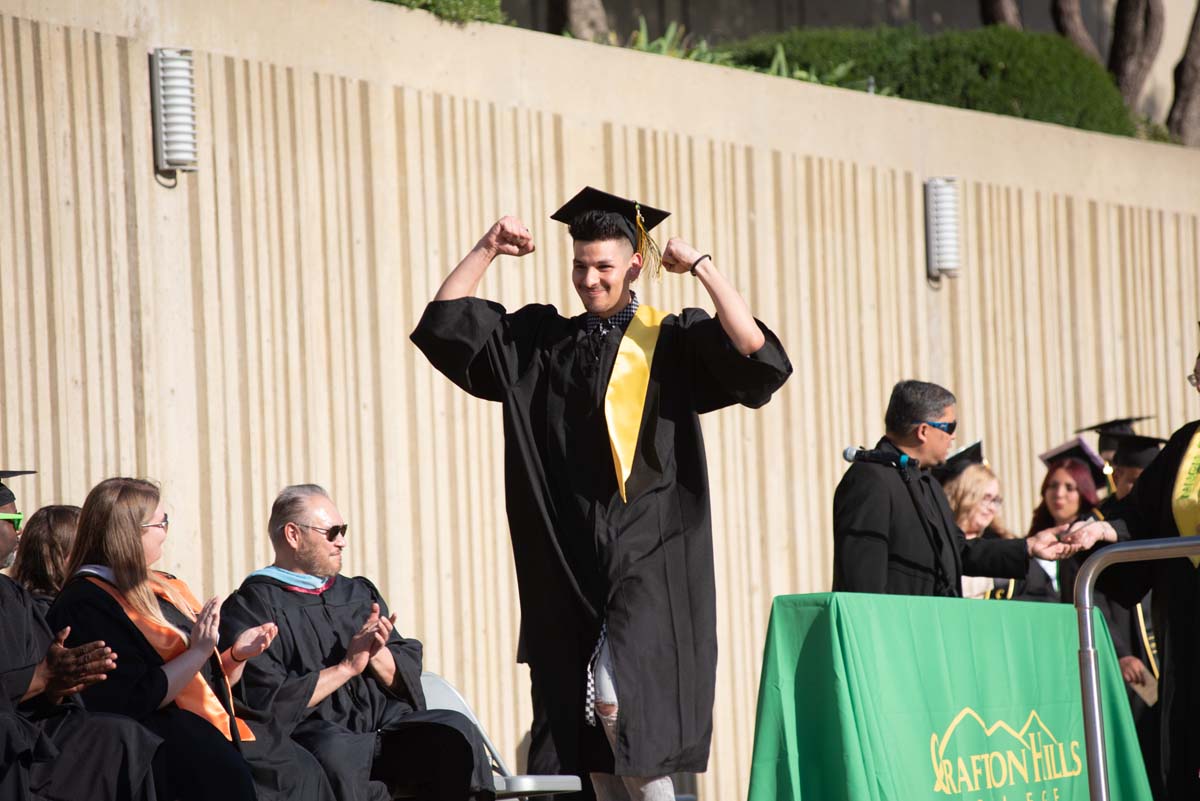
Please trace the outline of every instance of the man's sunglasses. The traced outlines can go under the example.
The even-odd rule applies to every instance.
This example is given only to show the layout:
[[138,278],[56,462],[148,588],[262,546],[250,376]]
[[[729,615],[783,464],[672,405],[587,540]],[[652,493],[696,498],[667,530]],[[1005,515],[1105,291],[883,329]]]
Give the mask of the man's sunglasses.
[[5,520],[11,522],[15,532],[20,532],[24,518],[24,514],[19,512],[15,513],[0,513],[0,520]]
[[957,420],[947,422],[921,421],[925,424],[938,429],[949,435],[954,435],[957,425]]
[[307,524],[297,523],[295,525],[320,532],[332,543],[340,536],[346,536],[348,528],[348,524],[343,524],[325,528]]

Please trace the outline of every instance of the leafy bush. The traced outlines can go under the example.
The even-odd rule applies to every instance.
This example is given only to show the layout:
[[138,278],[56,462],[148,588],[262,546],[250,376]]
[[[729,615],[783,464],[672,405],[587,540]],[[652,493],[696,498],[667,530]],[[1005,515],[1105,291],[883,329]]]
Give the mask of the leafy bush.
[[840,70],[840,86],[873,81],[899,97],[1065,125],[1077,128],[1129,136],[1135,135],[1135,123],[1109,73],[1059,35],[1021,32],[999,25],[975,30],[946,32],[927,37],[914,27],[867,30],[843,29],[797,29],[780,34],[756,37],[720,48],[733,64],[769,72],[782,53],[788,63],[810,74],[828,75]]
[[416,9],[426,10],[441,18],[458,23],[473,21],[503,23],[507,21],[500,7],[500,0],[381,0],[385,2]]

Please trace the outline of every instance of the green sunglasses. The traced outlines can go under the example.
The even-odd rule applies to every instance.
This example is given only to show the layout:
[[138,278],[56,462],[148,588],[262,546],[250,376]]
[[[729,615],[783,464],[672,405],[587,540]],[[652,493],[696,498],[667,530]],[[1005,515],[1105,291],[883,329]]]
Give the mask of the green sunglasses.
[[0,513],[0,520],[6,520],[11,522],[15,531],[20,532],[24,518],[24,513],[16,512],[18,513]]

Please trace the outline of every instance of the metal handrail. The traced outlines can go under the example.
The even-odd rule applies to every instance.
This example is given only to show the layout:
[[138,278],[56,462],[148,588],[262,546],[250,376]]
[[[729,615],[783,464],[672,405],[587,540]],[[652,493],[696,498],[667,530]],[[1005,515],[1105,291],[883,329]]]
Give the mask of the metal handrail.
[[1075,603],[1079,624],[1080,649],[1079,653],[1081,690],[1084,710],[1084,728],[1089,778],[1089,793],[1091,801],[1110,801],[1102,710],[1100,704],[1099,673],[1092,616],[1094,584],[1101,571],[1114,564],[1193,556],[1200,556],[1200,538],[1170,538],[1118,543],[1104,547],[1085,561],[1077,577],[1075,587]]

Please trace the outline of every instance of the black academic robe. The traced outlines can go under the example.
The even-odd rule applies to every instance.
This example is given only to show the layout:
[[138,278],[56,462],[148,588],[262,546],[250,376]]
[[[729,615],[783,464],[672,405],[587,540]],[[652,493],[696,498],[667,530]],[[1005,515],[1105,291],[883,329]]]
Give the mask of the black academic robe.
[[[528,305],[511,314],[494,302],[468,298],[430,303],[411,338],[436,368],[472,396],[503,404],[506,506],[522,611],[522,639],[535,690],[546,702],[554,748],[564,769],[585,776],[589,770],[641,777],[706,770],[709,753],[717,656],[715,591],[708,477],[699,414],[735,404],[762,407],[792,370],[778,338],[759,323],[767,343],[751,357],[738,354],[717,319],[696,308],[664,318],[653,359],[626,501],[619,494],[604,413],[605,392],[623,333],[619,328],[602,337],[587,332],[584,315],[566,319],[553,306]],[[614,755],[601,729],[585,725],[586,668],[604,623],[606,627],[619,703],[619,731]]]
[[[153,764],[161,739],[127,718],[86,712],[76,696],[53,705],[40,696],[21,702],[38,665],[44,658],[54,637],[30,593],[6,576],[0,576],[0,688],[5,702],[0,727],[0,794],[6,801],[27,792],[33,798],[128,799],[132,801],[153,801],[156,797]],[[10,758],[23,767],[10,770]]]
[[[1200,655],[1200,639],[1196,627],[1197,611],[1200,607],[1200,572],[1186,558],[1116,565],[1102,573],[1097,587],[1110,598],[1127,607],[1132,607],[1153,589],[1152,617],[1160,667],[1159,702],[1161,721],[1161,768],[1167,799],[1200,799]],[[1130,496],[1112,506],[1108,517],[1122,538],[1149,539],[1180,536],[1172,511],[1171,496],[1186,449],[1200,424],[1195,420],[1175,432],[1161,452],[1138,479]]]
[[[48,617],[55,627],[71,626],[70,645],[101,639],[118,654],[116,669],[103,681],[84,690],[82,696],[89,709],[128,715],[162,738],[166,765],[164,777],[167,790],[162,794],[183,799],[258,799],[262,801],[332,801],[333,795],[319,765],[306,753],[285,738],[274,737],[259,721],[247,720],[257,739],[245,742],[231,741],[209,721],[172,703],[160,706],[168,688],[163,659],[110,594],[79,576],[68,582],[52,606]],[[232,712],[232,701],[220,676],[220,661],[215,654],[199,671],[225,708]],[[191,621],[167,602],[159,600],[162,613],[172,625],[190,632]]]
[[252,575],[222,604],[222,648],[227,647],[244,629],[270,620],[278,624],[278,635],[267,651],[247,664],[241,682],[234,688],[241,707],[248,708],[311,752],[325,769],[339,801],[390,798],[390,792],[404,791],[422,797],[489,797],[493,790],[491,771],[478,729],[460,713],[444,710],[427,710],[421,685],[422,643],[393,631],[387,645],[396,663],[396,678],[391,687],[384,686],[369,670],[347,681],[312,709],[308,707],[321,670],[341,662],[351,640],[370,614],[372,604],[379,604],[381,616],[389,616],[387,604],[369,579],[338,576],[322,591],[299,590],[269,577]]
[[[833,509],[834,550],[833,591],[961,597],[961,577],[967,575],[1019,578],[1025,576],[1029,560],[1025,541],[984,538],[967,539],[958,527],[940,483],[926,470],[907,469],[908,485],[899,468],[876,464],[856,463],[850,466],[835,491]],[[885,436],[875,448],[899,455],[900,451]]]

